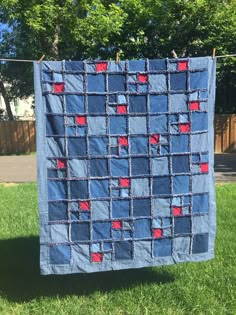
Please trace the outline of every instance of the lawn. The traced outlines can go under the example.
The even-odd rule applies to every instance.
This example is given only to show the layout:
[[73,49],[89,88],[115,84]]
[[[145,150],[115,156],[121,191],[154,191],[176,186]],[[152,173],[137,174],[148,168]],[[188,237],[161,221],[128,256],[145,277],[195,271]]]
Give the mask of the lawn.
[[236,314],[236,199],[236,184],[223,184],[217,186],[217,218],[218,224],[216,246],[216,258],[208,262],[194,263],[184,263],[179,265],[92,274],[87,274],[60,276],[39,276],[38,216],[37,209],[37,184],[23,184],[21,185],[0,185],[0,194],[1,198],[0,209],[0,314],[20,314],[24,315],[33,314],[47,315],[54,314],[87,314],[110,314],[114,315],[133,314],[147,315],[152,314]]

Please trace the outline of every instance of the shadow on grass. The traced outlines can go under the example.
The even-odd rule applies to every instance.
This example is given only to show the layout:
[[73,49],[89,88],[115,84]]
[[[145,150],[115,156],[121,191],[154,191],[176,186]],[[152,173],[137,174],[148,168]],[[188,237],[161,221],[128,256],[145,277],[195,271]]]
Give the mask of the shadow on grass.
[[43,296],[53,297],[54,296],[64,296],[72,294],[81,295],[89,295],[96,291],[105,292],[133,287],[142,283],[151,283],[160,284],[174,281],[174,276],[163,269],[155,270],[148,268],[107,272],[86,274],[78,274],[58,276],[40,276],[39,271],[39,242],[37,237],[22,238],[0,240],[0,251],[1,255],[0,264],[0,294],[9,300],[15,302],[26,302],[32,299]]

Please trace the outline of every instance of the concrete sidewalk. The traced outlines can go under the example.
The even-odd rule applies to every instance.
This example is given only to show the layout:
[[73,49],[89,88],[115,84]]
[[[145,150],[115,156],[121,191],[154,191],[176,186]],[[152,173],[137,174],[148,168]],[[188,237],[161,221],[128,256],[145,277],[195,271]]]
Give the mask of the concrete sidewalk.
[[4,182],[7,183],[12,182],[16,183],[25,182],[34,182],[37,180],[37,176],[36,155],[24,155],[20,156],[0,156],[0,182]]
[[[30,182],[34,182],[37,180],[36,161],[36,155],[23,156],[0,156],[0,182],[11,183]],[[215,154],[215,176],[216,182],[236,182],[236,154]]]

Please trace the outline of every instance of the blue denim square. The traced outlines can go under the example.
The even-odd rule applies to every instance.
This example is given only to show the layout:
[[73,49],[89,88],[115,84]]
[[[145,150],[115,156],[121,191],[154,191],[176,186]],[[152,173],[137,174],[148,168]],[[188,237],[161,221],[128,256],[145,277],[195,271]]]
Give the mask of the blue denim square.
[[179,234],[190,233],[191,231],[191,221],[190,217],[175,217],[174,220],[174,232],[175,234]]
[[149,86],[150,92],[166,92],[167,88],[167,84],[166,75],[164,74],[150,74],[149,77]]
[[86,156],[86,140],[83,136],[83,138],[68,138],[68,152],[69,156]]
[[108,138],[104,137],[89,137],[89,152],[91,156],[105,156],[107,155],[109,140],[108,142]]
[[124,91],[125,91],[125,85],[126,81],[125,79],[125,75],[117,74],[110,74],[108,78],[108,88],[109,92]]
[[71,199],[88,199],[88,185],[86,180],[74,180],[70,181]]
[[48,181],[48,199],[51,200],[58,200],[67,199],[67,186],[65,181]]
[[106,105],[106,96],[100,95],[89,95],[88,98],[88,111],[90,114],[93,113],[105,113]]
[[99,240],[110,239],[111,237],[111,223],[109,222],[96,222],[92,224],[92,236],[93,240]]
[[109,181],[107,180],[91,180],[90,183],[90,192],[91,198],[104,197],[109,197],[110,193],[109,192]]
[[149,166],[149,162],[148,158],[141,158],[136,157],[138,158],[131,158],[131,163],[132,175],[145,175],[145,174],[149,175],[150,173]]
[[168,176],[161,176],[159,177],[154,177],[153,180],[153,194],[156,195],[163,195],[170,194],[171,192],[171,186],[170,177]]
[[154,240],[154,257],[162,257],[171,256],[172,254],[172,248],[171,239],[156,239],[158,240]]
[[147,132],[147,128],[146,117],[131,117],[129,118],[130,130],[130,134],[146,134]]
[[137,85],[138,92],[141,93],[147,93],[148,89],[148,85],[146,84],[141,84]]
[[65,155],[65,141],[63,137],[49,137],[51,138],[47,138],[47,140],[46,153],[48,157],[64,157]]
[[189,152],[190,148],[189,147],[189,136],[187,135],[172,135],[171,138],[171,148],[173,153],[188,152]]
[[151,200],[147,198],[143,199],[134,199],[133,202],[133,214],[135,217],[144,216],[151,216]]
[[84,69],[84,65],[83,61],[65,61],[65,70],[79,71],[83,71]]
[[177,155],[172,157],[172,172],[175,173],[185,173],[190,171],[189,161],[189,157],[188,155],[186,156]]
[[147,112],[147,101],[146,96],[142,95],[132,95],[130,96],[129,97],[129,112],[132,113],[142,113]]
[[113,229],[112,232],[112,238],[117,240],[118,238],[119,240],[122,239],[122,231],[120,230]]
[[72,177],[87,177],[87,161],[84,159],[71,159],[66,163],[68,164],[69,176]]
[[74,93],[83,92],[84,90],[83,84],[84,85],[83,79],[83,75],[79,74],[66,74],[65,77],[65,91],[70,93]]
[[70,246],[66,245],[56,245],[58,246],[53,246],[49,247],[49,250],[50,264],[56,264],[60,265],[65,264],[69,264],[70,262],[71,253],[70,252]]
[[90,234],[89,227],[89,223],[72,223],[71,226],[71,240],[74,241],[90,240]]
[[124,95],[117,95],[117,103],[120,104],[127,104],[126,96]]
[[47,169],[47,178],[49,178],[54,179],[58,177],[57,174],[57,170],[55,169]]
[[58,73],[54,72],[53,75],[53,81],[59,83],[63,82],[64,81],[63,76],[61,73]]
[[130,138],[131,150],[131,154],[148,154],[148,138],[144,136],[136,136],[138,137],[134,137]]
[[150,132],[153,133],[157,132],[158,133],[162,133],[167,132],[167,116],[165,115],[157,115],[153,116],[150,116]]
[[178,175],[173,178],[173,193],[176,194],[180,194],[189,193],[190,191],[190,177],[188,176],[182,175]]
[[187,77],[186,73],[182,72],[184,73],[174,73],[170,74],[170,89],[174,91],[183,90],[184,92],[187,88]]
[[128,90],[131,92],[137,92],[137,84],[128,84]]
[[103,74],[88,74],[87,78],[88,86],[88,92],[105,92],[105,75]]
[[109,61],[108,64],[108,72],[124,72],[125,70],[125,63],[126,65],[125,61],[119,61],[119,63],[117,63],[114,61]]
[[148,238],[152,237],[151,220],[149,219],[138,219],[134,221],[134,237],[137,238]]
[[49,221],[53,221],[68,220],[67,207],[67,203],[65,202],[52,202],[48,203],[48,209],[49,217]]
[[166,70],[166,60],[162,59],[164,60],[156,59],[152,59],[154,60],[149,60],[149,70],[152,71],[162,70]]
[[66,135],[67,137],[72,136],[76,136],[77,134],[77,130],[76,126],[70,127],[67,126],[66,129]]
[[155,158],[151,159],[152,174],[155,175],[164,175],[169,174],[169,164],[168,157],[157,157],[159,158]]
[[145,71],[146,69],[145,60],[130,60],[129,63],[129,71]]
[[107,133],[106,124],[106,117],[103,117],[98,116],[94,117],[89,117],[87,118],[88,132],[89,135],[103,135]]
[[190,89],[197,89],[208,88],[208,73],[207,71],[204,71],[200,72],[196,72],[190,73]]
[[132,259],[132,243],[129,241],[117,241],[114,246],[115,248],[115,259],[118,260],[128,259]]
[[113,134],[126,134],[127,126],[127,118],[124,116],[114,116],[110,117],[110,133]]
[[122,218],[129,217],[130,213],[130,204],[129,200],[113,200],[112,203],[112,218]]
[[194,112],[193,114],[192,112],[192,117],[191,130],[194,131],[198,131],[207,130],[208,128],[208,114],[206,113]]
[[208,247],[209,235],[207,234],[195,234],[193,238],[193,243],[192,252],[193,254],[197,254],[201,253],[208,252]]
[[61,95],[46,94],[45,96],[46,110],[49,113],[63,113],[63,96]]
[[79,95],[66,95],[66,109],[67,113],[83,113],[85,112],[84,97],[85,96]]
[[167,104],[167,96],[165,95],[150,95],[150,112],[156,112],[154,113],[162,112],[166,112],[168,111]]
[[112,243],[108,242],[104,242],[103,245],[103,250],[106,251],[111,251],[112,249]]
[[171,94],[170,97],[170,111],[173,112],[183,112],[187,111],[188,107],[187,106],[187,96],[184,94]]
[[64,127],[64,116],[54,115],[49,115],[48,117],[47,115],[46,126],[46,131],[47,135],[63,135],[65,134]]
[[129,174],[129,166],[128,159],[116,159],[114,158],[110,160],[111,172],[111,176],[128,176]]
[[90,176],[93,177],[101,177],[108,176],[108,159],[103,159],[97,158],[95,159],[91,159],[90,162]]
[[193,213],[208,213],[209,209],[209,195],[207,194],[196,194],[198,195],[193,195],[193,207],[192,209]]
[[52,75],[52,71],[47,72],[49,71],[43,71],[42,74],[42,81],[52,81],[53,80]]

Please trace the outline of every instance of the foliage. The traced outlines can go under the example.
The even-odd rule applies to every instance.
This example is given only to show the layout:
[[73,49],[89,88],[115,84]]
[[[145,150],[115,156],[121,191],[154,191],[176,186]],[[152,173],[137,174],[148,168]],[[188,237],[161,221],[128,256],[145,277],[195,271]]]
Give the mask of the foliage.
[[[110,0],[35,0],[31,1],[21,0],[2,0],[0,6],[0,20],[10,26],[10,32],[3,33],[0,50],[0,54],[7,57],[12,56],[28,59],[38,59],[42,54],[46,54],[47,59],[63,59],[110,58],[114,59],[115,53],[121,49],[123,58],[159,58],[172,57],[171,52],[174,48],[179,56],[200,56],[211,55],[213,47],[217,47],[217,54],[228,54],[236,52],[236,2],[232,0],[197,0],[193,1],[181,0],[122,0],[118,1]],[[236,59],[226,59],[219,63],[218,72],[218,97],[222,105],[217,107],[220,112],[223,105],[225,111],[236,111],[234,102],[236,91]],[[32,91],[32,83],[30,86],[26,73],[22,76],[21,66],[16,65],[20,73],[13,73],[10,65],[6,64],[5,79],[13,83],[13,77],[15,78],[12,96],[20,93],[27,94]],[[232,96],[228,97],[231,90]]]

